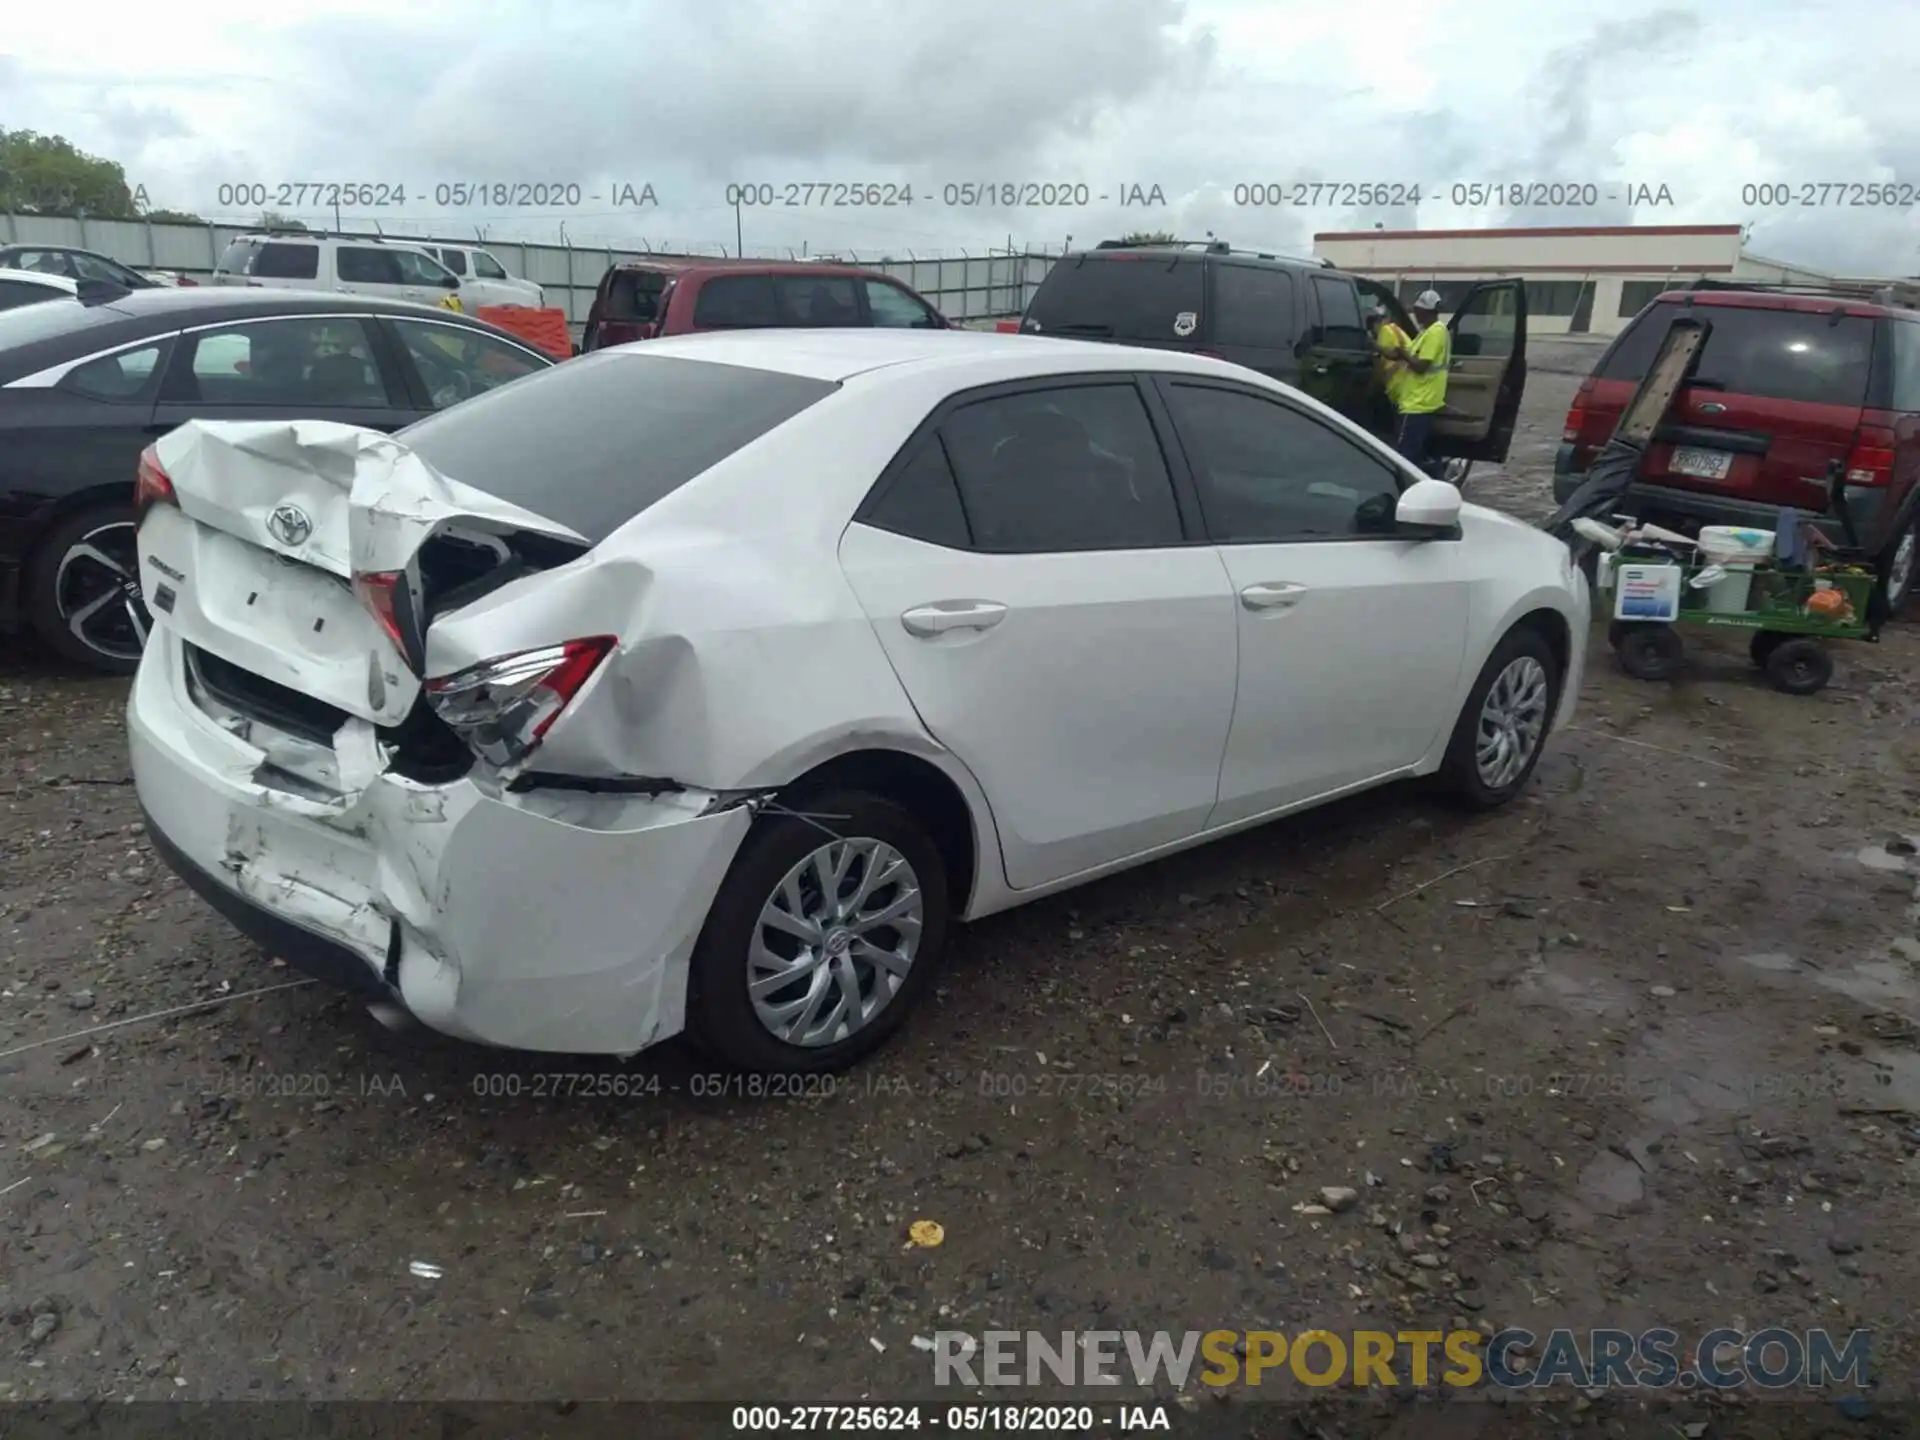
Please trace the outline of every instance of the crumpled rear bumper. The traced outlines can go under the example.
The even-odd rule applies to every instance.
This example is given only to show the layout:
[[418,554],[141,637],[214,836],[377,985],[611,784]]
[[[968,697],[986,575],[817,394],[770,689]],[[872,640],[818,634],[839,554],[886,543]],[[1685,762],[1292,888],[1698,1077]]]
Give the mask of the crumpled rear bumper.
[[180,638],[161,627],[145,652],[129,703],[129,742],[136,788],[156,847],[177,872],[247,936],[291,964],[371,999],[393,999],[434,1029],[478,1042],[539,1051],[628,1054],[682,1029],[688,962],[714,894],[751,822],[745,808],[709,809],[713,797],[695,792],[658,797],[490,791],[473,778],[432,786],[375,769],[360,789],[334,799],[312,798],[259,781],[265,749],[215,723],[189,692]]

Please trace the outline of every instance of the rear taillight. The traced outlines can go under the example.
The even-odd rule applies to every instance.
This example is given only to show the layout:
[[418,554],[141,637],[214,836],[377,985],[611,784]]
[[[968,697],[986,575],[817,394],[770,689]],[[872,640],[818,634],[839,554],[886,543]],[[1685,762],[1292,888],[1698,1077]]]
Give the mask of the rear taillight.
[[353,590],[360,602],[373,616],[401,654],[411,662],[413,651],[402,611],[409,599],[404,572],[366,572],[353,575]]
[[1863,423],[1858,428],[1845,463],[1845,480],[1848,485],[1885,487],[1891,483],[1895,459],[1896,437],[1893,428],[1881,424]]
[[1573,400],[1565,420],[1563,430],[1563,443],[1575,443],[1580,440],[1585,428],[1589,413],[1589,404],[1593,382],[1589,380],[1582,383]]
[[177,504],[177,499],[172,482],[157,457],[155,448],[150,446],[142,452],[137,465],[134,503],[137,516],[142,515],[154,504]]
[[489,660],[448,676],[428,680],[424,691],[436,714],[480,757],[499,767],[512,764],[529,755],[614,647],[614,637],[600,635]]

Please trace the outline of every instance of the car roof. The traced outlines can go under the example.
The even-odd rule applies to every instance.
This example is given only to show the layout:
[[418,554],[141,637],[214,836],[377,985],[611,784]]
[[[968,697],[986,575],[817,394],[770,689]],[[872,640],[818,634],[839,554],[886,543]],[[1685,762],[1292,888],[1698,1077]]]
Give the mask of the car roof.
[[[0,353],[0,383],[85,355],[118,348],[177,329],[259,317],[317,315],[384,315],[431,320],[490,333],[553,362],[558,360],[526,339],[466,314],[440,307],[359,295],[281,287],[209,287],[177,288],[157,286],[150,289],[130,290],[109,301],[84,307],[93,312],[91,322]],[[84,305],[84,301],[60,298],[35,303]]]
[[1859,318],[1897,317],[1905,319],[1920,318],[1920,312],[1902,306],[1882,304],[1841,295],[1779,293],[1761,290],[1747,291],[1732,289],[1694,290],[1679,288],[1659,294],[1656,302],[1707,307],[1774,310],[1824,314],[1840,313]]
[[69,277],[51,274],[47,272],[0,267],[0,280],[41,285],[68,295],[77,294],[78,283]]
[[677,357],[772,371],[839,383],[870,372],[910,365],[918,368],[998,366],[1008,379],[1092,371],[1174,370],[1199,373],[1240,372],[1240,368],[1203,356],[1090,341],[968,330],[920,330],[862,327],[839,327],[828,329],[776,328],[701,332],[616,346],[595,353]]
[[652,256],[641,259],[615,261],[612,270],[642,272],[657,271],[683,277],[701,271],[720,273],[760,273],[776,275],[835,275],[890,279],[897,279],[880,271],[841,262],[792,261],[691,256]]

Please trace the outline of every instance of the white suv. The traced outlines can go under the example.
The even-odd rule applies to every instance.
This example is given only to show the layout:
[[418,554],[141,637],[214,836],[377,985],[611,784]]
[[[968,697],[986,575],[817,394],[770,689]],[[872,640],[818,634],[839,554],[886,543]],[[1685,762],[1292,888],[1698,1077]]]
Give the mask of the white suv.
[[544,308],[544,291],[536,282],[511,274],[493,254],[479,246],[436,243],[419,247],[439,260],[460,279],[463,300],[470,298],[469,309],[474,305],[516,305]]
[[492,301],[470,293],[460,278],[417,244],[372,237],[273,232],[238,236],[220,257],[211,278],[212,285],[316,289],[421,303],[468,311]]

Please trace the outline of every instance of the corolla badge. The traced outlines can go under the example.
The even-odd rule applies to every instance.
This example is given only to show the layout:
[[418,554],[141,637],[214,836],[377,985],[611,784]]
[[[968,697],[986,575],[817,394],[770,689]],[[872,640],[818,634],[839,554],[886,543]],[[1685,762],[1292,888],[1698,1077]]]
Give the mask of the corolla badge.
[[313,526],[310,517],[299,506],[289,503],[281,503],[271,512],[266,523],[271,535],[284,544],[296,547],[303,544],[312,533]]

